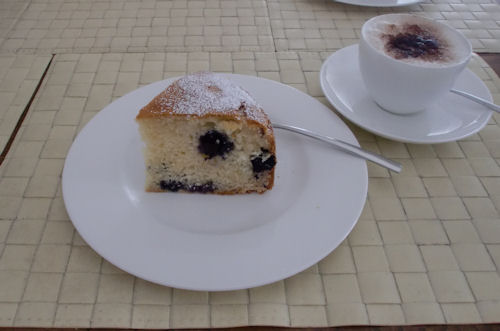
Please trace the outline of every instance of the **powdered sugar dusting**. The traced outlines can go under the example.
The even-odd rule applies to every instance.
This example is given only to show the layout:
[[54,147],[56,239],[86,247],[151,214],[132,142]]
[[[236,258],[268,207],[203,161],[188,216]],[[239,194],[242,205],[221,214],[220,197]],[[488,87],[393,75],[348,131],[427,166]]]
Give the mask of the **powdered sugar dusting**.
[[[258,104],[249,93],[231,81],[215,73],[203,72],[185,76],[176,81],[167,91],[174,86],[173,93],[163,93],[158,100],[158,110],[160,113],[167,112],[174,114],[190,115],[201,116],[212,113],[234,115],[241,115],[248,118],[263,124],[267,124],[267,118]],[[179,90],[175,93],[175,87]]]

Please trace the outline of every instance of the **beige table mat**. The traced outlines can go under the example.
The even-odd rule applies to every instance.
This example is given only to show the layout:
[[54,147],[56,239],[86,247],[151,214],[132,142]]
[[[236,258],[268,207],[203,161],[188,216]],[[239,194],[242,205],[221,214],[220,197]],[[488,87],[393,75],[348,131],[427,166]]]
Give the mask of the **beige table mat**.
[[471,41],[475,50],[479,52],[500,52],[500,6],[493,0],[435,0],[398,8],[362,7],[342,4],[331,0],[194,0],[189,1],[141,0],[34,0],[29,2],[20,0],[16,5],[11,1],[1,1],[0,12],[8,18],[1,26],[0,52],[33,53],[81,53],[183,51],[238,51],[335,50],[356,42],[359,36],[359,30],[365,20],[379,14],[394,12],[411,12],[448,23],[463,32]]
[[68,0],[39,0],[32,2],[9,32],[0,48],[5,52],[42,53],[95,52],[194,51],[231,51],[248,50],[274,51],[266,1],[260,0],[201,0],[197,1],[127,0],[78,1]]
[[18,122],[22,114],[25,110],[40,81],[45,70],[50,62],[51,56],[23,55],[0,55],[0,151],[4,150],[10,137],[13,133]]
[[[318,264],[295,276],[266,286],[247,290],[214,293],[179,290],[152,284],[118,270],[95,253],[78,235],[67,215],[61,193],[61,174],[66,154],[77,133],[97,112],[114,99],[138,87],[160,79],[200,70],[249,74],[281,81],[306,92],[324,102],[318,77],[321,64],[330,52],[284,52],[85,54],[56,55],[39,92],[5,162],[0,167],[0,326],[39,326],[188,328],[250,325],[302,326],[500,322],[500,118],[497,114],[480,133],[458,142],[433,145],[416,145],[399,143],[380,138],[352,126],[362,146],[403,162],[404,171],[397,175],[369,164],[369,190],[367,203],[357,225],[344,243]],[[479,57],[475,57],[469,67],[483,79],[499,101],[500,80]]]
[[[268,0],[269,12],[275,45],[277,50],[335,50],[358,42],[361,26],[367,19],[380,14],[406,12],[428,17],[449,24],[466,35],[471,42],[475,51],[480,52],[500,52],[500,6],[493,0],[468,1],[452,0],[441,0],[427,1],[409,6],[394,8],[363,7],[347,5],[330,0]],[[378,0],[372,0],[373,4]]]
[[[414,12],[454,25],[468,36],[476,51],[499,52],[499,6],[492,1],[434,1],[402,8],[377,9],[352,6],[321,0],[209,0],[189,1],[135,0],[55,0],[7,1],[0,2],[0,143],[4,144],[53,53],[58,53],[5,162],[0,167],[0,326],[193,327],[252,325],[313,326],[357,324],[395,324],[499,322],[500,310],[500,219],[500,132],[498,114],[480,133],[460,142],[436,145],[408,145],[385,140],[351,126],[363,146],[403,162],[405,170],[398,176],[369,164],[369,197],[360,221],[348,239],[327,258],[297,276],[256,289],[217,293],[182,291],[148,283],[120,271],[98,256],[77,234],[66,214],[59,184],[64,158],[75,136],[93,115],[114,99],[138,87],[160,79],[200,70],[233,72],[266,77],[294,86],[327,103],[319,87],[318,74],[321,63],[332,51],[358,41],[359,29],[366,18],[386,12]],[[499,82],[494,72],[476,57],[470,67],[485,81],[499,103]]]
[[6,37],[8,33],[15,24],[20,17],[22,13],[27,7],[29,3],[27,0],[3,0],[0,4],[0,44],[4,41],[4,37]]

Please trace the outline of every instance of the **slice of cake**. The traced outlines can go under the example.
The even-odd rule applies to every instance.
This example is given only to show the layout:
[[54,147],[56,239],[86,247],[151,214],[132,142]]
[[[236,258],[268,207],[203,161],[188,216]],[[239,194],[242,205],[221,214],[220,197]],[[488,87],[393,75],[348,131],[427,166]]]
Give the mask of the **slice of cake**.
[[272,188],[274,180],[274,169],[276,164],[274,135],[270,121],[262,109],[246,91],[229,80],[217,74],[204,72],[185,76],[171,84],[140,111],[136,118],[145,147],[144,155],[146,167],[146,178],[145,189],[150,192],[177,191],[224,194],[235,194],[255,192],[261,193]]

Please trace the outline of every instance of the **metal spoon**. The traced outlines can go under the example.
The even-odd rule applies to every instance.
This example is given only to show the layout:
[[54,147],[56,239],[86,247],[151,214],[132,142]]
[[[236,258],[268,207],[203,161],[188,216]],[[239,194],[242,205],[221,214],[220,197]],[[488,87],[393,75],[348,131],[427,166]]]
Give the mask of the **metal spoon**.
[[468,93],[466,92],[454,89],[449,90],[453,93],[460,95],[476,102],[487,107],[488,108],[492,110],[500,113],[500,106],[497,105],[484,99]]
[[330,144],[342,150],[354,155],[359,156],[365,159],[375,163],[381,166],[398,173],[402,170],[402,166],[399,162],[393,161],[382,156],[362,149],[356,146],[341,140],[334,138],[326,136],[320,135],[311,131],[301,128],[293,126],[276,123],[273,123],[272,126],[277,129],[281,129],[301,134]]

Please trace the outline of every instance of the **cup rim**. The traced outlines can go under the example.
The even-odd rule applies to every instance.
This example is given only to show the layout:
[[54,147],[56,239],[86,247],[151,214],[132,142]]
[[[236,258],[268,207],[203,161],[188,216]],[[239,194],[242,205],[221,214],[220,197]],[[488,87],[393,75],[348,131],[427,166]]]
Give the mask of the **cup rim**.
[[452,27],[444,23],[422,16],[413,14],[401,13],[390,13],[388,14],[378,15],[371,18],[364,23],[361,30],[361,38],[367,46],[378,54],[389,60],[394,61],[403,65],[407,65],[413,67],[424,68],[428,68],[423,66],[413,63],[398,60],[378,50],[371,44],[367,41],[366,34],[366,30],[368,25],[373,21],[381,18],[382,17],[394,16],[405,17],[416,17],[423,20],[439,26],[458,35],[465,43],[468,50],[467,56],[464,57],[461,61],[443,65],[438,67],[427,67],[434,70],[445,69],[463,65],[463,64],[468,62],[472,56],[473,52],[472,46],[470,42],[463,33]]

